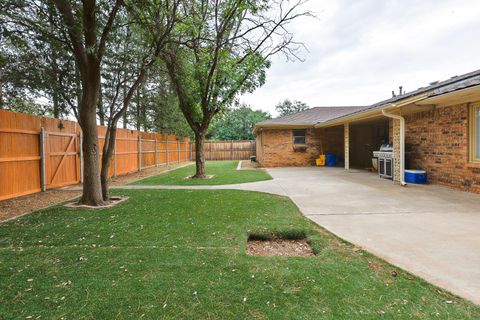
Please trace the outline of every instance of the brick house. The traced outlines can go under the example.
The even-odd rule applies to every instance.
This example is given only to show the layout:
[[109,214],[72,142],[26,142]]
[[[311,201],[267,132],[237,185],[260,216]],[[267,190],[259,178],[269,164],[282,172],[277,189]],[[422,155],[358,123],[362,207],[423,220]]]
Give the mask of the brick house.
[[426,171],[431,182],[480,193],[480,70],[440,82],[436,82],[408,93],[400,93],[387,100],[369,106],[335,107],[317,107],[299,113],[257,123],[254,128],[257,144],[257,160],[265,167],[294,166],[313,166],[319,154],[332,153],[337,156],[339,165],[348,170],[352,168],[361,169],[371,168],[373,151],[378,149],[383,142],[393,144],[393,182],[403,183],[404,169],[422,169]]

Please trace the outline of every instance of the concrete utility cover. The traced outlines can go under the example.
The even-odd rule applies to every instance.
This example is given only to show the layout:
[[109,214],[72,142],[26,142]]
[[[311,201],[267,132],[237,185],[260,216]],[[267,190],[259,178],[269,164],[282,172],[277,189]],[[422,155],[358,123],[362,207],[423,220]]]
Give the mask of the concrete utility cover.
[[394,264],[454,293],[480,304],[480,196],[439,186],[426,186],[410,185],[402,188],[388,180],[381,179],[375,174],[359,171],[348,172],[338,168],[283,168],[267,169],[274,178],[273,183],[294,201],[307,217],[342,238],[364,248]]

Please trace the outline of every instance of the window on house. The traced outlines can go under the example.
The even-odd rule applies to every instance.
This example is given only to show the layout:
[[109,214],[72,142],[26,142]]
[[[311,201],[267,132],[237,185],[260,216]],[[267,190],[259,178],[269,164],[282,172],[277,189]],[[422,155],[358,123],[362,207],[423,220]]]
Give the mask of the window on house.
[[293,143],[296,144],[306,144],[306,129],[294,129],[293,132]]
[[472,141],[471,150],[471,160],[476,161],[480,161],[480,105],[477,104],[472,107],[472,120],[471,143]]

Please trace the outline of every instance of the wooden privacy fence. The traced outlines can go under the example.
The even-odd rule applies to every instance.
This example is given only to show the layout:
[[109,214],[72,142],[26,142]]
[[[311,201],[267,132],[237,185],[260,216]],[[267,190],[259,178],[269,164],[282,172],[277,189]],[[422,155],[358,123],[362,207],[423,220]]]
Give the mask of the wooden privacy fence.
[[206,160],[246,160],[250,159],[250,156],[255,156],[256,152],[256,142],[248,140],[238,140],[234,141],[206,141],[204,145],[204,152]]
[[[2,110],[0,110],[0,200],[38,192],[57,187],[80,183],[82,179],[82,167],[81,130],[77,122],[35,116]],[[117,129],[115,147],[109,174],[113,176],[121,175],[141,170],[150,167],[191,160],[193,153],[191,140],[173,135],[165,135],[154,133],[148,133],[125,129]],[[100,153],[103,146],[106,127],[98,126]]]

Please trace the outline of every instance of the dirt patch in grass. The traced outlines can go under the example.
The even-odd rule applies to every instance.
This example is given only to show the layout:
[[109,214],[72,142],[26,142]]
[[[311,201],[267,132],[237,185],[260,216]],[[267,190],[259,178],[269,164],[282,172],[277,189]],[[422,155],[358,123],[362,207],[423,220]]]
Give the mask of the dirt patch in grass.
[[254,256],[316,256],[306,239],[282,239],[260,240],[252,240],[247,241],[247,254]]
[[385,270],[383,264],[378,261],[374,261],[368,260],[368,267],[372,270],[380,272],[384,272]]

